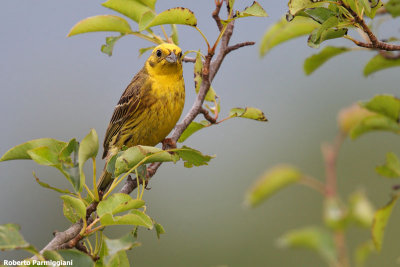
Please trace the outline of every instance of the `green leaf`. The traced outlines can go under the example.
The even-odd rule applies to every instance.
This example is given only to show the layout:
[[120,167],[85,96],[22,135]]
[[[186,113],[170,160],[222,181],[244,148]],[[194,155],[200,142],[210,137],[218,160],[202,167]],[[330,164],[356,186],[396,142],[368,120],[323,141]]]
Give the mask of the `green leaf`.
[[366,133],[373,131],[386,131],[393,132],[398,134],[400,131],[400,125],[395,121],[387,117],[380,114],[376,114],[376,115],[369,116],[365,118],[352,128],[350,132],[350,136],[353,140],[357,138]]
[[208,165],[208,162],[214,157],[212,156],[204,155],[199,151],[189,147],[185,146],[183,146],[183,147],[176,150],[176,152],[179,156],[184,162],[184,166],[188,168],[190,168],[194,166],[197,166]]
[[[358,0],[356,5],[356,0],[343,0],[343,3],[356,13],[360,11],[359,3]],[[346,8],[343,9],[347,10]],[[357,14],[360,15],[361,17],[361,14]]]
[[370,0],[359,0],[358,2],[361,8],[359,9],[363,9],[365,13],[366,14],[370,14],[371,12],[371,7],[369,1]]
[[81,266],[90,267],[94,267],[95,264],[89,255],[86,254],[77,250],[70,249],[68,250],[57,250],[57,253],[66,261],[72,261],[74,266]]
[[116,36],[106,37],[106,44],[103,44],[101,47],[101,52],[102,52],[108,55],[108,56],[112,56],[113,49],[116,42],[124,36],[126,34],[122,34],[118,36]]
[[165,231],[162,225],[157,223],[154,224],[158,240],[159,238],[160,240],[160,235],[163,234],[165,234]]
[[312,73],[321,66],[327,61],[333,57],[348,51],[350,51],[350,49],[345,47],[336,47],[328,46],[324,48],[320,51],[320,52],[309,57],[305,60],[304,65],[304,70],[307,75],[309,75]]
[[386,156],[386,162],[384,165],[378,166],[376,168],[376,172],[381,175],[390,178],[396,178],[400,177],[400,161],[397,156],[393,153],[387,153]]
[[115,170],[115,166],[116,160],[123,152],[124,151],[119,151],[117,154],[113,155],[107,163],[106,168],[107,172],[111,173],[114,178],[115,176],[114,177]]
[[136,146],[130,148],[126,150],[116,159],[115,164],[115,170],[114,174],[116,178],[121,174],[126,172],[138,164],[147,157],[149,158],[143,162],[143,164],[157,162],[168,162],[172,161],[175,162],[178,160],[177,156],[170,153],[161,149],[155,147],[145,146]]
[[137,0],[140,2],[146,6],[147,6],[152,9],[154,10],[155,9],[155,5],[157,1],[158,0]]
[[253,207],[259,204],[266,199],[280,190],[288,186],[297,182],[301,179],[302,174],[296,168],[289,166],[285,165],[281,165],[273,168],[264,173],[253,185],[246,194],[245,199],[245,203],[250,206]]
[[44,255],[45,259],[55,261],[64,261],[63,257],[56,251],[52,250],[47,250],[43,252],[43,257]]
[[316,7],[323,6],[324,3],[318,3],[321,1],[307,0],[290,0],[288,4],[289,8],[289,14],[293,16],[297,15],[298,12],[302,10],[307,8],[311,8]]
[[386,10],[391,14],[393,18],[400,16],[400,0],[389,0],[385,5]]
[[[202,76],[203,64],[201,55],[199,50],[196,56],[196,60],[194,66],[194,76],[195,90],[198,95],[203,79],[202,78]],[[205,97],[205,100],[210,102],[214,102],[216,97],[217,97],[216,93],[213,88],[211,85]]]
[[357,267],[361,267],[364,266],[365,263],[370,254],[375,251],[374,243],[370,240],[363,243],[362,243],[358,246],[357,247],[355,251],[354,260],[356,264]]
[[390,95],[377,95],[372,99],[368,102],[360,104],[370,111],[376,113],[363,119],[355,126],[351,129],[350,136],[354,139],[365,133],[376,130],[389,131],[399,134],[400,130],[400,126],[398,122],[399,118],[400,110],[400,100]]
[[231,11],[234,6],[235,0],[228,0],[229,7],[228,7]]
[[108,0],[102,4],[103,6],[118,12],[130,18],[134,21],[138,23],[139,23],[140,20],[143,14],[149,11],[153,12],[152,9],[145,5],[142,1],[130,0]]
[[247,7],[242,11],[241,12],[237,11],[235,15],[236,18],[239,18],[252,16],[263,17],[267,17],[268,15],[262,7],[258,2],[254,1],[252,5],[248,7]]
[[50,166],[54,166],[60,163],[58,159],[58,155],[54,151],[47,147],[38,147],[28,151],[27,152],[33,160],[37,163],[41,165]]
[[120,193],[115,193],[109,197],[105,200],[100,201],[99,205],[98,203],[97,213],[99,217],[102,217],[103,215],[108,213],[113,215],[122,212],[127,211],[133,209],[137,209],[143,207],[145,203],[143,200],[136,199],[132,199],[131,195]]
[[64,217],[68,219],[70,222],[74,223],[78,222],[81,218],[74,208],[68,203],[67,202],[63,202],[63,213]]
[[60,161],[64,163],[71,164],[72,164],[71,155],[72,153],[76,153],[77,152],[79,148],[79,143],[75,140],[77,139],[73,138],[62,148],[58,155],[59,162]]
[[31,157],[28,152],[30,150],[40,147],[47,147],[54,151],[54,152],[58,154],[64,147],[66,144],[65,142],[50,138],[41,138],[43,139],[38,139],[32,140],[16,146],[7,151],[0,159],[0,162],[3,161],[21,159],[31,159]]
[[139,51],[139,56],[141,56],[145,53],[150,50],[152,50],[156,47],[154,46],[149,46],[151,47],[140,48]]
[[76,192],[78,192],[81,184],[80,179],[81,179],[79,170],[79,166],[77,163],[70,167],[65,168],[67,167],[62,166],[62,172],[68,180],[73,186]]
[[210,124],[206,121],[201,121],[203,122],[191,122],[182,134],[178,140],[178,142],[182,143],[183,142],[189,137],[196,132],[200,130]]
[[171,24],[171,38],[172,40],[175,45],[179,45],[179,36],[178,32],[177,27],[175,24]]
[[113,216],[113,215],[109,213],[103,214],[100,218],[100,220],[101,224],[105,226],[110,225],[132,225],[143,226],[147,228],[152,229],[153,227],[153,223],[151,218],[147,215],[141,211],[133,209],[130,213],[120,216]]
[[[79,188],[79,175],[76,174],[76,164],[73,163],[70,157],[70,154],[78,149],[78,144],[74,138],[67,145],[65,142],[63,147],[49,147],[45,146],[41,147],[37,147],[33,149],[27,151],[27,154],[37,163],[41,165],[49,166],[57,168],[68,180],[74,187],[77,191]],[[38,178],[35,177],[38,183],[43,186],[60,192],[60,190],[49,185],[45,183],[40,182]]]
[[325,31],[321,34],[320,38],[314,41],[312,35],[313,37],[313,33],[311,34],[309,39],[308,40],[308,45],[313,48],[319,48],[319,46],[322,42],[327,40],[339,38],[344,36],[347,34],[348,30],[347,28],[343,28],[341,29],[329,29]]
[[[102,247],[106,252],[104,252],[104,253],[109,256],[105,257],[105,261],[107,262],[107,266],[115,266],[111,264],[111,263],[115,261],[115,256],[119,254],[120,252],[124,252],[133,248],[140,246],[140,243],[135,241],[135,238],[132,233],[130,233],[118,239],[110,239],[104,236],[104,241]],[[126,265],[114,265],[117,266],[128,266]]]
[[375,0],[369,1],[371,0],[362,0],[363,4],[367,6],[364,11],[365,15],[370,18],[373,19],[375,16],[377,11],[382,7],[383,7],[383,3],[379,0]]
[[283,248],[301,248],[311,250],[316,252],[324,259],[330,264],[336,261],[336,252],[332,234],[324,229],[316,227],[305,227],[307,228],[292,230],[290,231],[281,237],[280,237],[278,241],[278,245]]
[[259,121],[268,121],[263,112],[260,110],[256,108],[251,107],[247,107],[245,108],[232,108],[229,113],[229,116],[232,117],[238,117],[251,119]]
[[400,99],[397,98],[391,95],[376,95],[369,101],[361,104],[361,105],[369,110],[383,115],[392,119],[396,121],[399,121],[400,117]]
[[78,221],[76,219],[78,216],[80,220],[81,219],[85,220],[86,218],[86,207],[84,203],[81,199],[77,198],[67,195],[63,195],[59,197],[63,200],[64,204],[64,214],[66,218],[73,222],[74,222]]
[[145,30],[147,25],[155,18],[156,14],[152,11],[146,11],[142,16],[138,25],[139,29],[139,31],[141,31]]
[[80,181],[80,185],[79,190],[80,192],[85,182],[85,176],[83,171],[83,167],[85,163],[88,159],[93,158],[93,159],[97,156],[99,144],[98,143],[98,137],[97,132],[93,129],[91,129],[91,130],[84,138],[81,142],[79,149],[78,156],[79,161]]
[[388,59],[379,54],[378,54],[370,60],[366,65],[364,69],[364,76],[368,76],[371,74],[384,69],[400,66],[400,59]]
[[375,212],[372,228],[372,238],[377,251],[381,251],[384,235],[384,233],[393,208],[399,196],[398,195],[393,197],[387,205],[380,209]]
[[123,34],[129,33],[132,31],[128,22],[124,19],[120,17],[112,15],[96,15],[98,16],[93,16],[82,20],[73,26],[67,36],[69,37],[74,35],[91,32],[105,32],[103,31],[112,32],[119,32]]
[[[76,159],[79,149],[79,144],[75,139],[71,139],[58,154],[58,159],[61,163],[54,166],[53,167],[57,168],[67,179],[73,186],[76,191],[79,191],[80,181],[79,166]],[[46,187],[47,184],[45,184],[36,179],[39,184]],[[57,189],[52,187],[47,187],[49,188],[58,191]],[[73,152],[73,157],[70,156]],[[61,191],[67,191],[66,189]]]
[[5,225],[0,225],[0,250],[12,250],[24,248],[28,248],[31,244],[27,243],[19,232],[20,228],[18,225],[14,224],[3,224]]
[[323,7],[315,7],[317,8],[312,8],[306,9],[295,15],[298,16],[303,16],[308,17],[321,24],[322,24],[328,19],[334,16],[337,16],[337,12],[334,12],[333,10]]
[[148,22],[149,15],[146,19],[145,23],[141,21],[139,25],[139,30],[141,31],[145,30],[154,26],[168,24],[179,24],[193,26],[197,26],[197,20],[193,12],[187,8],[179,7],[175,7],[177,8],[172,8],[162,12],[150,20]]
[[308,45],[313,48],[318,48],[321,43],[326,40],[332,39],[339,38],[345,35],[346,35],[348,30],[344,28],[342,29],[333,29],[338,25],[339,21],[338,18],[334,16],[328,19],[321,25],[319,29],[315,29],[310,35],[308,39]]
[[110,259],[107,263],[107,267],[117,267],[124,266],[129,267],[130,265],[129,260],[127,256],[126,251],[120,251],[113,256]]
[[337,118],[339,129],[340,129],[342,133],[349,134],[353,128],[361,122],[364,118],[375,115],[377,113],[372,112],[356,103],[348,107],[342,109],[339,113]]
[[132,233],[128,233],[128,234],[118,239],[110,239],[106,237],[104,237],[104,239],[107,251],[109,256],[113,256],[119,252],[122,251],[126,251],[132,249],[132,248],[140,246],[140,243],[136,241]]
[[303,17],[296,17],[290,22],[283,18],[268,29],[264,35],[261,41],[260,48],[260,56],[264,56],[274,47],[280,44],[295,38],[305,35],[309,34],[315,29],[319,27],[319,24],[311,19]]
[[350,218],[357,224],[362,227],[369,228],[371,227],[373,222],[373,218],[375,210],[373,206],[363,191],[358,191],[352,194],[351,195],[349,200],[350,212]]

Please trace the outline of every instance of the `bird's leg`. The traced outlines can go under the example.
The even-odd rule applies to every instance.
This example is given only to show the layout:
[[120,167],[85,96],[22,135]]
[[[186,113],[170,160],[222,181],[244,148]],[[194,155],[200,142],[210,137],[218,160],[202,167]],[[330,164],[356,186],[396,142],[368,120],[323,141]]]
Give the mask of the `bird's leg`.
[[162,146],[163,150],[172,149],[178,148],[177,147],[176,142],[170,138],[167,138],[162,141]]

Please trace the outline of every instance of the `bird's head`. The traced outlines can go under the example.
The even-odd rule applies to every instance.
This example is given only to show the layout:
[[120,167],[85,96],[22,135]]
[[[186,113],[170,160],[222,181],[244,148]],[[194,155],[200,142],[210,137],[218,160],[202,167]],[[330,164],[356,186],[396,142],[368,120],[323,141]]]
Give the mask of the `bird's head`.
[[150,72],[156,73],[160,75],[166,75],[177,72],[182,73],[182,50],[177,46],[173,44],[167,43],[163,43],[155,48],[150,56],[146,62],[146,66]]

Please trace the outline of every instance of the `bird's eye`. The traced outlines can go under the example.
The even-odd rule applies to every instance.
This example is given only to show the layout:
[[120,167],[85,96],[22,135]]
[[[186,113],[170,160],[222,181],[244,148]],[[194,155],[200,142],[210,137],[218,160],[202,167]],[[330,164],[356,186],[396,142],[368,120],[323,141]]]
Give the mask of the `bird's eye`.
[[181,51],[178,55],[179,59],[180,58],[182,57],[182,53]]
[[156,53],[157,57],[161,57],[162,53],[161,50],[157,50]]

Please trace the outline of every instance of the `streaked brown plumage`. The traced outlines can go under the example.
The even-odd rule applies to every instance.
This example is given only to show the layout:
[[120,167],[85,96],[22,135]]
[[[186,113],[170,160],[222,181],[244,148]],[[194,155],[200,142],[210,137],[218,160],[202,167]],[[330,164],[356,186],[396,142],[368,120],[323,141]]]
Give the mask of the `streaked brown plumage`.
[[[180,48],[172,44],[162,44],[155,48],[143,67],[134,77],[122,95],[115,109],[106,133],[103,145],[104,149],[103,156],[107,161],[124,146],[130,147],[138,145],[154,146],[165,139],[177,122],[181,114],[184,104],[185,93],[183,76],[182,75],[182,52]],[[112,175],[104,170],[98,185],[99,190],[106,190],[110,184]]]

